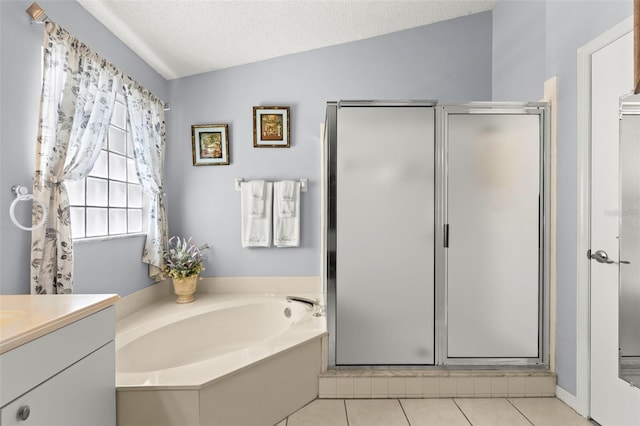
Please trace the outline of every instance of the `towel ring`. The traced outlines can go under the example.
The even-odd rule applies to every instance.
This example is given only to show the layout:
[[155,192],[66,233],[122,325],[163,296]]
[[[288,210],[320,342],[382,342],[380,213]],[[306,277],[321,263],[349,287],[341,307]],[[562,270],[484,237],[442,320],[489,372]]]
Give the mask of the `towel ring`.
[[[11,203],[10,210],[10,217],[13,223],[19,228],[26,231],[31,231],[39,228],[44,225],[47,217],[47,208],[42,201],[35,198],[32,194],[27,194],[28,190],[24,187],[20,186],[13,186],[12,190],[16,195],[16,199]],[[19,201],[29,201],[34,200],[40,207],[43,213],[42,217],[39,223],[32,227],[27,227],[20,224],[17,220],[15,214],[15,208]]]

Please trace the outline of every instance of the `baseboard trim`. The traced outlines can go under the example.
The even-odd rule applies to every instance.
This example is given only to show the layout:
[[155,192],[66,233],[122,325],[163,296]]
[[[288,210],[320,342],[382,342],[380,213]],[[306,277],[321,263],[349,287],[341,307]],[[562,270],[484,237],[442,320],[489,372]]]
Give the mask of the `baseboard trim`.
[[584,417],[588,417],[589,412],[584,412],[583,408],[579,402],[577,397],[566,390],[559,386],[556,386],[556,397],[567,405],[579,414]]

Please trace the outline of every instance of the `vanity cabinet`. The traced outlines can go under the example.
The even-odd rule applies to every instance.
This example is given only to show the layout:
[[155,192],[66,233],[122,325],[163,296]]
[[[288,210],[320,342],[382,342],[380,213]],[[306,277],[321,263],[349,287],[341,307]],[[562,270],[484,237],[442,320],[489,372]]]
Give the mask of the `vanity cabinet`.
[[115,426],[115,306],[110,306],[0,355],[0,370],[2,378],[0,385],[0,425],[87,426]]

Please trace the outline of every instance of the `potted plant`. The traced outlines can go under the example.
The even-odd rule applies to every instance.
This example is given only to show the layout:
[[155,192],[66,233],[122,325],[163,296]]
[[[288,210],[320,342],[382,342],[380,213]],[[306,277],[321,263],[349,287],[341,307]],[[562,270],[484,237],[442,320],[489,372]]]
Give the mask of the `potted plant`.
[[167,249],[164,254],[165,265],[164,272],[173,279],[174,292],[177,296],[176,303],[189,303],[195,300],[194,295],[199,274],[205,269],[202,262],[205,258],[203,251],[209,248],[206,244],[200,247],[196,246],[191,239],[182,238],[174,236],[169,239]]

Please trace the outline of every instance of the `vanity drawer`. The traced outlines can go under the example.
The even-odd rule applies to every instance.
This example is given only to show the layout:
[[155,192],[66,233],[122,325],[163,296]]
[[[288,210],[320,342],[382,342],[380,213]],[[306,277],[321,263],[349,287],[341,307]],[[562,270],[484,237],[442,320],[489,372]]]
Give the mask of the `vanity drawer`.
[[4,406],[18,397],[111,341],[115,339],[115,307],[111,306],[102,310],[0,355],[0,408]]
[[5,426],[17,425],[46,426],[115,426],[115,343],[111,342],[92,353],[15,400],[0,410],[0,425]]

